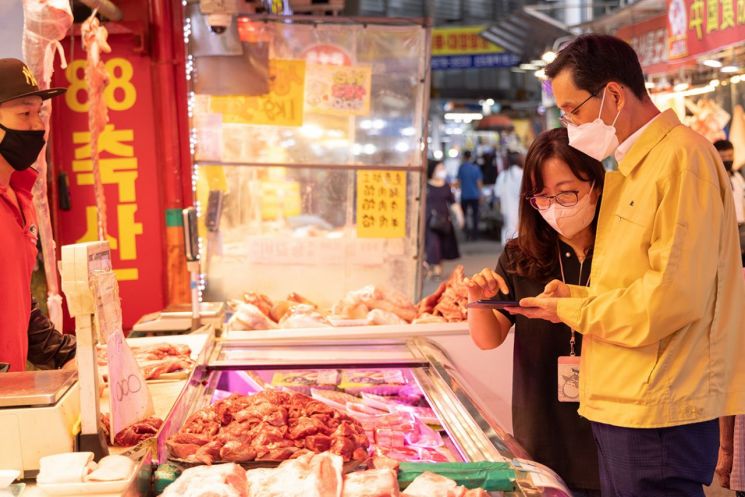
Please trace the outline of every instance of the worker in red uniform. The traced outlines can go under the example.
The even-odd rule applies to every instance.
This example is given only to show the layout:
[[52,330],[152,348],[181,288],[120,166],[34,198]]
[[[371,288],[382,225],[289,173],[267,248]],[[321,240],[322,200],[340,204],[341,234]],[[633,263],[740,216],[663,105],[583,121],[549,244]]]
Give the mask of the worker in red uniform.
[[41,312],[31,296],[31,275],[36,261],[38,233],[31,192],[38,174],[32,167],[45,143],[45,130],[41,115],[43,100],[64,93],[64,88],[40,90],[33,74],[24,63],[17,59],[5,58],[0,60],[0,246],[2,250],[0,257],[0,371],[24,371],[27,361],[43,369],[58,368],[74,363],[75,340],[73,336],[60,334]]

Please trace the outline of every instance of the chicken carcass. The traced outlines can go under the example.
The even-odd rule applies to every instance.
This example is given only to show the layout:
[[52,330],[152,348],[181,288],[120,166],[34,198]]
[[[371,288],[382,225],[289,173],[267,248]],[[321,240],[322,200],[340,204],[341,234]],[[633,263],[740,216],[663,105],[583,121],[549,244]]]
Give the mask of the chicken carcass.
[[391,290],[384,290],[371,285],[349,293],[340,302],[335,305],[332,312],[336,315],[349,319],[366,319],[369,312],[374,309],[378,309],[393,313],[406,322],[410,322],[417,316],[417,308],[404,296],[398,292]]
[[342,497],[398,497],[400,496],[396,473],[390,469],[373,469],[367,471],[348,473],[344,478],[343,490]]
[[254,305],[246,303],[238,303],[234,314],[228,322],[228,328],[231,330],[267,330],[276,329],[277,325],[258,308]]
[[343,460],[338,456],[327,452],[319,454],[305,454],[295,459],[283,462],[275,470],[267,470],[261,469],[248,471],[246,475],[250,496],[271,497],[342,497],[342,474]]

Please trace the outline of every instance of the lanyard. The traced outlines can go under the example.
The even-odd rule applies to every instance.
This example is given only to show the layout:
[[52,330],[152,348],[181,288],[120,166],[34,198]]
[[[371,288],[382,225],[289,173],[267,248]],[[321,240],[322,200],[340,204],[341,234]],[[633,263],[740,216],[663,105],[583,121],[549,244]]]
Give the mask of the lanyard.
[[[576,356],[575,350],[576,340],[576,331],[572,328],[570,328],[571,332],[570,343],[570,356]],[[557,242],[557,250],[562,280],[566,284],[566,280],[560,245],[559,247]],[[578,287],[582,285],[582,274],[583,270],[584,260],[580,262]],[[585,286],[589,286],[589,277]]]

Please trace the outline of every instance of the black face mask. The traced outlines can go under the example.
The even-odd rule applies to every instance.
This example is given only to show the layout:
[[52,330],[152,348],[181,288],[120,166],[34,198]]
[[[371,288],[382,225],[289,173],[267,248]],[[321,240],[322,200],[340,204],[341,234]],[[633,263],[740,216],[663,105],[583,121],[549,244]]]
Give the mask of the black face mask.
[[45,143],[44,134],[45,130],[16,130],[8,128],[0,123],[0,129],[5,130],[5,135],[3,139],[0,143],[0,155],[17,171],[22,171],[28,169],[36,160]]
[[732,172],[733,168],[733,161],[723,161],[724,166],[727,172]]

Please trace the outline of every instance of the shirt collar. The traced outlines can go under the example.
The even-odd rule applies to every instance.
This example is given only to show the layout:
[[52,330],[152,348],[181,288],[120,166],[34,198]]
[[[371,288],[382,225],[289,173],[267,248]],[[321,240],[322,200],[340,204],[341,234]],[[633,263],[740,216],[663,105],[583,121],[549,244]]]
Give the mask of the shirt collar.
[[21,193],[30,194],[38,176],[38,172],[32,168],[29,168],[23,171],[16,171],[11,175],[10,186],[17,193]]
[[668,109],[657,116],[648,123],[649,128],[643,131],[632,146],[627,149],[627,153],[618,163],[618,171],[624,176],[628,177],[634,170],[638,166],[642,163],[647,154],[675,128],[681,125],[680,121],[675,113],[672,109]]
[[617,163],[620,163],[639,139],[643,133],[661,114],[659,114],[653,118],[631,135],[622,143],[618,147],[614,155]]

